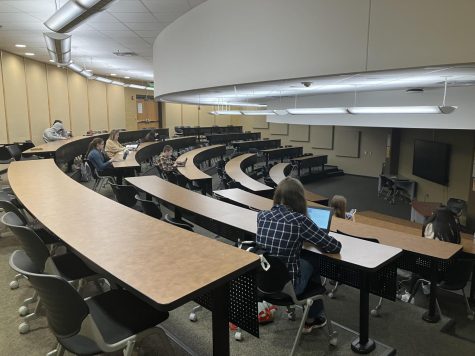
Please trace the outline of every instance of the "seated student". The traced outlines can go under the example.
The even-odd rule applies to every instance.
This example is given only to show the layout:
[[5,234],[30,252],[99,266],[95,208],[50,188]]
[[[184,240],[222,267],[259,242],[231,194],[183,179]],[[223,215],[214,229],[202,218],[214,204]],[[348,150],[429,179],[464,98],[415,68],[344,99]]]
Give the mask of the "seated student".
[[113,167],[112,163],[120,160],[111,159],[107,159],[103,152],[104,148],[104,140],[101,138],[94,138],[90,143],[86,157],[92,164],[96,170],[100,175],[108,176],[112,176],[116,177],[117,184],[122,184],[122,177],[130,175],[129,169],[122,169]]
[[52,127],[45,129],[43,135],[43,140],[47,143],[52,141],[63,140],[68,138],[68,137],[72,136],[71,133],[64,129],[63,123],[59,120],[55,120],[52,126]]
[[140,139],[140,142],[154,142],[155,140],[155,130],[150,130],[144,137]]
[[340,195],[334,195],[330,201],[329,206],[333,208],[334,210],[334,216],[345,219],[350,220],[354,220],[354,214],[351,213],[346,211],[347,207],[347,201],[345,197]]
[[187,183],[186,178],[181,175],[177,170],[177,166],[176,159],[172,154],[174,149],[169,145],[165,145],[161,153],[158,157],[158,159],[154,158],[153,164],[157,166],[162,171],[169,181],[180,186],[185,187]]
[[126,149],[125,147],[118,142],[119,134],[119,130],[115,129],[112,129],[110,133],[109,137],[106,142],[105,147],[105,151],[106,155],[110,158],[113,158],[116,154],[121,152],[123,153]]
[[[307,241],[314,244],[325,253],[338,253],[341,249],[341,243],[319,228],[307,215],[307,205],[304,196],[304,189],[300,181],[293,178],[287,177],[279,183],[274,194],[273,203],[274,205],[270,211],[262,211],[258,213],[257,220],[258,228],[256,238],[257,247],[265,251],[271,255],[279,257],[285,262],[292,280],[297,295],[303,292],[311,279],[320,283],[318,255],[306,250],[302,250],[303,241]],[[320,328],[327,324],[322,300],[316,300],[310,308],[303,332],[308,334],[314,328]]]

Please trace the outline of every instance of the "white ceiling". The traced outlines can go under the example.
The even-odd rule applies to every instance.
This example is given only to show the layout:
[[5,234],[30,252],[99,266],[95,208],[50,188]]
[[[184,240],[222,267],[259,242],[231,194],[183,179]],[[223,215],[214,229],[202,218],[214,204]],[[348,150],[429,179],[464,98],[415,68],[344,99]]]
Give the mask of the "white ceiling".
[[[94,74],[109,75],[114,72],[119,77],[129,76],[133,79],[148,81],[153,80],[152,48],[154,40],[163,29],[182,15],[206,0],[122,0],[114,2],[106,11],[88,19],[72,32],[72,58],[74,62],[93,70]],[[10,1],[0,0],[0,48],[13,53],[24,56],[25,52],[31,52],[35,53],[34,59],[44,62],[49,60],[42,32],[50,32],[43,24],[55,11],[55,0],[20,0]],[[112,53],[117,51],[138,53],[133,57],[118,57]],[[17,48],[14,44],[25,44],[27,48]],[[68,1],[59,0],[61,6]]]
[[[195,104],[231,105],[262,104],[271,98],[308,96],[322,94],[350,92],[390,90],[405,90],[413,88],[422,88],[427,89],[444,87],[446,79],[448,88],[455,86],[475,86],[475,63],[456,65],[404,69],[344,74],[327,76],[311,77],[244,84],[204,89],[171,94],[161,97],[161,100]],[[312,83],[307,87],[302,83]]]

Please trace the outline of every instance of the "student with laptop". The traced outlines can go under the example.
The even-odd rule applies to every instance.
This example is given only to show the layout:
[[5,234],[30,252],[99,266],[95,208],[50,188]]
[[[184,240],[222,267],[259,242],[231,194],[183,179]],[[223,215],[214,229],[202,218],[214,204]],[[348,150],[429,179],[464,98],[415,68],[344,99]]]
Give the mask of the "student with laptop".
[[118,140],[119,138],[119,133],[120,131],[116,129],[112,129],[110,133],[109,137],[106,142],[105,147],[105,152],[108,157],[112,159],[116,154],[121,152],[125,152],[126,148],[121,144],[120,144]]
[[[303,242],[307,241],[313,243],[322,251],[326,253],[339,253],[341,249],[341,243],[328,234],[332,214],[332,210],[327,208],[312,210],[310,216],[314,217],[323,226],[318,226],[309,216],[302,183],[294,178],[287,177],[279,183],[276,189],[273,200],[274,205],[270,211],[262,211],[258,213],[257,220],[258,228],[256,238],[257,247],[265,251],[270,255],[280,257],[285,263],[293,282],[296,294],[300,294],[305,290],[310,280],[320,282],[318,256],[311,252],[302,249]],[[303,332],[308,334],[314,328],[321,328],[327,324],[322,300],[316,300],[310,308]]]
[[181,175],[177,170],[177,167],[185,166],[186,160],[182,162],[178,162],[172,154],[173,150],[172,146],[166,144],[163,148],[162,153],[158,157],[158,159],[154,159],[154,165],[158,166],[159,170],[161,170],[167,179],[169,181],[175,184],[177,184],[183,187],[187,184],[186,178]]

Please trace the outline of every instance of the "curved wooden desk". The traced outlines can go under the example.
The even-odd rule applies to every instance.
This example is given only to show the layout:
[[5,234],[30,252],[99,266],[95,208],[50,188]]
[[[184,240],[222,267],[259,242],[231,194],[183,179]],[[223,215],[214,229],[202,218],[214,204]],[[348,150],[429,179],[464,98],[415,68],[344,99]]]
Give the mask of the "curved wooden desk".
[[174,150],[194,146],[196,145],[196,137],[192,136],[181,137],[171,138],[167,140],[163,141],[147,142],[140,144],[136,152],[135,157],[138,163],[142,163],[156,155],[159,155],[162,151],[164,146],[168,145],[172,146]]
[[281,140],[279,139],[269,139],[265,140],[261,140],[243,141],[234,142],[232,147],[235,147],[238,152],[246,152],[250,150],[248,149],[254,148],[258,150],[277,148],[281,145]]
[[199,148],[186,152],[178,157],[177,162],[186,162],[184,166],[177,167],[177,170],[186,178],[190,181],[196,181],[201,188],[203,195],[207,193],[212,194],[212,177],[199,169],[199,165],[204,161],[217,157],[223,157],[226,152],[226,145],[213,145]]
[[[291,173],[291,165],[288,163],[278,163],[271,168],[269,172],[270,177],[275,184],[278,184]],[[323,205],[328,205],[329,198],[310,191],[305,189],[304,191],[305,197],[307,201],[319,203]]]
[[259,194],[264,195],[268,195],[272,194],[273,188],[266,185],[255,180],[247,175],[243,170],[244,169],[256,163],[257,162],[257,158],[256,154],[243,154],[230,160],[225,166],[225,170],[228,176],[232,179],[239,183],[246,189]]
[[213,311],[213,349],[216,355],[229,354],[227,306],[222,301],[227,296],[228,282],[258,266],[258,256],[155,219],[98,194],[71,179],[60,171],[52,160],[28,161],[14,162],[10,165],[8,175],[11,186],[18,198],[35,217],[76,252],[106,274],[148,302],[163,310],[171,310],[206,292],[212,292],[215,296],[215,307]]

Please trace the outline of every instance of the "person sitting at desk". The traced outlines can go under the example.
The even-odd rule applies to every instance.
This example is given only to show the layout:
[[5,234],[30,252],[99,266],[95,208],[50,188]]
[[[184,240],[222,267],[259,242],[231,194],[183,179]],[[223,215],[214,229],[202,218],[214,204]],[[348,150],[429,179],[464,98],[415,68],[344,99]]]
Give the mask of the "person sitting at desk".
[[112,129],[110,133],[109,137],[106,142],[105,147],[105,151],[106,155],[110,158],[113,158],[117,153],[125,151],[127,149],[122,145],[120,144],[118,140],[119,136],[119,130],[115,129]]
[[172,154],[174,149],[169,145],[164,145],[162,152],[158,157],[158,159],[154,159],[153,164],[158,167],[165,176],[167,180],[175,184],[185,187],[187,183],[186,179],[177,171],[177,167],[176,158]]
[[64,129],[63,123],[59,120],[55,120],[52,126],[52,127],[45,129],[43,135],[43,139],[46,143],[59,140],[63,140],[66,139],[71,136],[71,133]]
[[354,214],[356,211],[356,209],[353,209],[352,212],[347,212],[347,201],[345,197],[340,195],[334,195],[330,201],[329,206],[334,209],[334,216],[340,218],[354,221]]
[[[341,249],[341,243],[319,228],[307,215],[307,206],[305,198],[303,185],[296,179],[288,177],[279,183],[274,194],[272,210],[268,211],[260,211],[257,216],[257,228],[256,241],[257,247],[265,251],[271,255],[279,257],[285,262],[290,275],[297,295],[303,292],[311,279],[320,284],[318,255],[306,250],[302,250],[303,241],[307,241],[314,244],[325,253],[339,253]],[[303,333],[309,333],[314,328],[320,328],[326,325],[323,302],[319,299],[314,302],[309,311]]]
[[155,140],[155,130],[152,129],[142,138],[140,140],[141,144],[143,142],[154,142]]
[[86,157],[91,163],[99,174],[105,176],[111,176],[116,177],[117,184],[122,184],[122,179],[125,175],[125,170],[118,168],[114,168],[111,163],[120,161],[113,158],[107,160],[107,159],[103,152],[104,148],[104,140],[101,138],[94,138],[90,143]]

